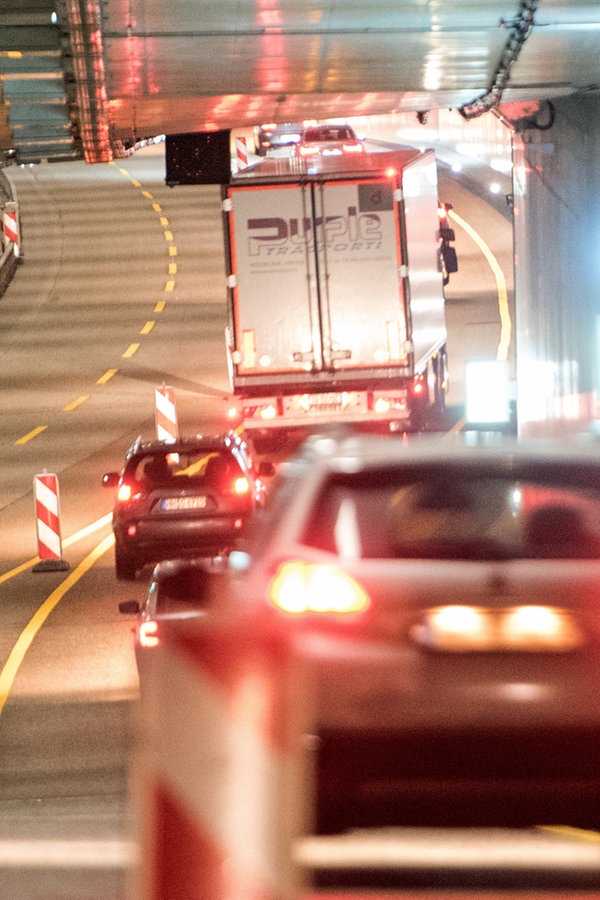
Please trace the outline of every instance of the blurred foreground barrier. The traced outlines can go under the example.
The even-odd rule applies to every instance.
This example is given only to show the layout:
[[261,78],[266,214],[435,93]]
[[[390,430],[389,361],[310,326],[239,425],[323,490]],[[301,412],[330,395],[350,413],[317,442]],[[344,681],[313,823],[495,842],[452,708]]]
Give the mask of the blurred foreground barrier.
[[152,654],[142,672],[141,722],[137,763],[133,767],[140,827],[141,865],[134,896],[138,900],[292,900],[300,895],[299,875],[292,861],[292,847],[302,828],[304,806],[300,731],[302,700],[299,691],[298,662],[290,647],[238,618],[234,620],[222,617],[167,623],[162,646]]

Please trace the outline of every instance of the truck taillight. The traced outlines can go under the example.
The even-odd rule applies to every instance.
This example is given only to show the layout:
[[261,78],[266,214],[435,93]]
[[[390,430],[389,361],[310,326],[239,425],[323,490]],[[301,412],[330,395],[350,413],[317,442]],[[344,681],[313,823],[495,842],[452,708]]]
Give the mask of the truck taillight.
[[282,562],[269,587],[269,599],[277,608],[289,614],[298,615],[307,613],[330,614],[339,614],[360,613],[369,606],[369,598],[361,586],[344,570],[334,565],[309,563],[294,560]]
[[391,413],[395,415],[406,415],[408,411],[408,407],[406,391],[396,394],[392,392],[374,393],[373,398],[372,407],[374,412],[379,415],[385,415]]

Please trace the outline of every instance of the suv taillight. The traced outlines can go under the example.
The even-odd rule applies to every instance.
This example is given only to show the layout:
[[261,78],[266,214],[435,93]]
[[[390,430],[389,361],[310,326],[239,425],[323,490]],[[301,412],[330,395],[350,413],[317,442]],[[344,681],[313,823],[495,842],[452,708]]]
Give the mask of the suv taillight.
[[280,566],[269,587],[269,600],[279,609],[289,614],[319,613],[340,614],[358,613],[364,611],[369,605],[369,597],[361,586],[347,573],[336,565],[308,563],[301,561],[285,561]]
[[119,485],[117,493],[117,500],[120,502],[126,502],[130,500],[133,494],[133,490],[131,485],[125,482]]

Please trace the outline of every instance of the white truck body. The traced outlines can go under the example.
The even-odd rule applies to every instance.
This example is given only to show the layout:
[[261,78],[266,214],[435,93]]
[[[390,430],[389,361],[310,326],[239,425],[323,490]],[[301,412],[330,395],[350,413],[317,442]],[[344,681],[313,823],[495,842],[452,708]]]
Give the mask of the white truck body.
[[247,431],[314,427],[326,421],[395,430],[409,427],[414,417],[414,400],[419,392],[442,397],[443,386],[430,383],[444,376],[446,334],[440,248],[436,162],[432,151],[405,150],[366,154],[357,159],[335,158],[312,161],[270,159],[238,173],[222,191],[229,308],[228,346],[232,389]]

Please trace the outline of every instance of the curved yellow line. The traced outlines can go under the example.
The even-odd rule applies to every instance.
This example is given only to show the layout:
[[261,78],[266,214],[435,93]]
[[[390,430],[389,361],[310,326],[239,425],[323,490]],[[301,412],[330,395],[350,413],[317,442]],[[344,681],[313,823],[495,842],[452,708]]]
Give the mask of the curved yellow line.
[[21,633],[9,655],[7,660],[0,673],[0,715],[1,715],[19,668],[33,640],[53,609],[68,591],[112,545],[115,537],[111,534],[103,539],[47,598],[34,614]]
[[497,351],[497,360],[502,361],[507,360],[512,334],[512,323],[510,315],[505,277],[497,260],[489,247],[477,232],[463,219],[451,209],[448,216],[466,232],[480,249],[489,265],[495,278],[496,284],[501,326],[500,339]]
[[[62,542],[63,547],[70,546],[78,541],[111,522],[112,518],[112,513],[108,513],[69,537]],[[4,573],[0,574],[0,584],[7,581],[31,567],[40,561],[40,557],[38,556],[32,558]]]

